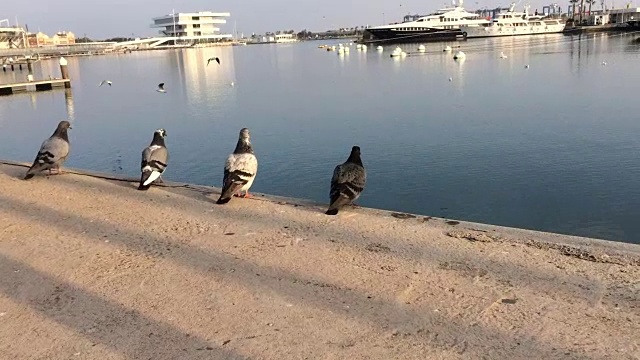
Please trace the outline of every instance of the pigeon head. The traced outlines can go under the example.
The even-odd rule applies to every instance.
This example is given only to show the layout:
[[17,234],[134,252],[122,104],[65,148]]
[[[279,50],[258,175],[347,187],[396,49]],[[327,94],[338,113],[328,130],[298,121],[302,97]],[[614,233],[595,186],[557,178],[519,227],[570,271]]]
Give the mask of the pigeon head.
[[247,141],[250,140],[250,135],[249,130],[248,128],[245,128],[241,129],[239,136],[240,139],[247,140]]
[[59,122],[57,129],[58,130],[62,131],[63,130],[72,129],[71,125],[69,121],[64,120]]
[[253,149],[250,140],[250,134],[248,129],[247,128],[243,128],[240,132],[238,141],[236,147],[234,151],[235,154],[249,153],[253,154]]
[[353,146],[349,157],[347,161],[353,163],[357,164],[362,165],[360,146]]
[[163,138],[167,136],[166,130],[161,128],[159,129],[158,129],[154,132],[157,134],[161,137]]

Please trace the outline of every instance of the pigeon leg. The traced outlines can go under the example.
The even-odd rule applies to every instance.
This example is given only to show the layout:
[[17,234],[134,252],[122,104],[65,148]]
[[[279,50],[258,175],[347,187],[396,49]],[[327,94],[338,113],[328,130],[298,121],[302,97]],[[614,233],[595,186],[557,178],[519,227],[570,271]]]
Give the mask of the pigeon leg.
[[246,192],[245,190],[245,194],[241,197],[246,198],[250,198],[253,196],[249,194],[248,189]]
[[162,176],[159,176],[161,177],[157,177],[159,178],[155,180],[155,183],[159,184],[163,184],[164,182],[162,178]]
[[360,206],[360,205],[354,202],[350,205],[355,208],[359,208]]

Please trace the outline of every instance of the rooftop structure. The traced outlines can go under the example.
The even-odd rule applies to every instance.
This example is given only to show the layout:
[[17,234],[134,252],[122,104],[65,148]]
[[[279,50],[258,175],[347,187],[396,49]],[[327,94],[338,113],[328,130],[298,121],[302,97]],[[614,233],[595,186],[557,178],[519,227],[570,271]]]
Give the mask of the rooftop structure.
[[208,11],[202,11],[191,13],[174,13],[159,17],[153,18],[154,23],[150,26],[158,28],[163,28],[158,32],[164,36],[177,38],[183,40],[193,40],[205,42],[217,41],[232,38],[232,34],[221,34],[219,26],[227,23],[226,19],[232,15],[228,12],[216,13]]

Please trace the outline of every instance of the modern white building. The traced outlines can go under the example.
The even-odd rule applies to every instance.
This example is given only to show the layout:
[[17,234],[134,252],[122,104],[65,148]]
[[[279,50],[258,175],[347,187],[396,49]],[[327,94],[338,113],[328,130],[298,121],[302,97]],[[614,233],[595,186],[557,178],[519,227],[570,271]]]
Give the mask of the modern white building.
[[232,15],[229,12],[217,13],[205,11],[190,13],[174,13],[159,17],[153,18],[153,23],[151,27],[162,28],[159,32],[162,36],[175,37],[181,40],[194,40],[198,42],[213,42],[232,38],[232,34],[227,34],[221,33],[219,26],[227,23],[226,19]]

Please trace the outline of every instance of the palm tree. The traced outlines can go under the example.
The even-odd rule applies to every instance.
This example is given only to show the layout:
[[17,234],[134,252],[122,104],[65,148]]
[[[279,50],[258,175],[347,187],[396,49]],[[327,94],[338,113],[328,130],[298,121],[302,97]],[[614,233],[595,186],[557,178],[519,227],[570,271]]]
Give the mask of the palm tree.
[[571,19],[574,20],[575,20],[575,10],[576,4],[577,4],[579,0],[569,0],[569,2],[572,6],[572,10]]
[[591,12],[592,6],[593,5],[597,3],[597,0],[586,0],[588,4],[588,10],[589,16],[591,16]]

